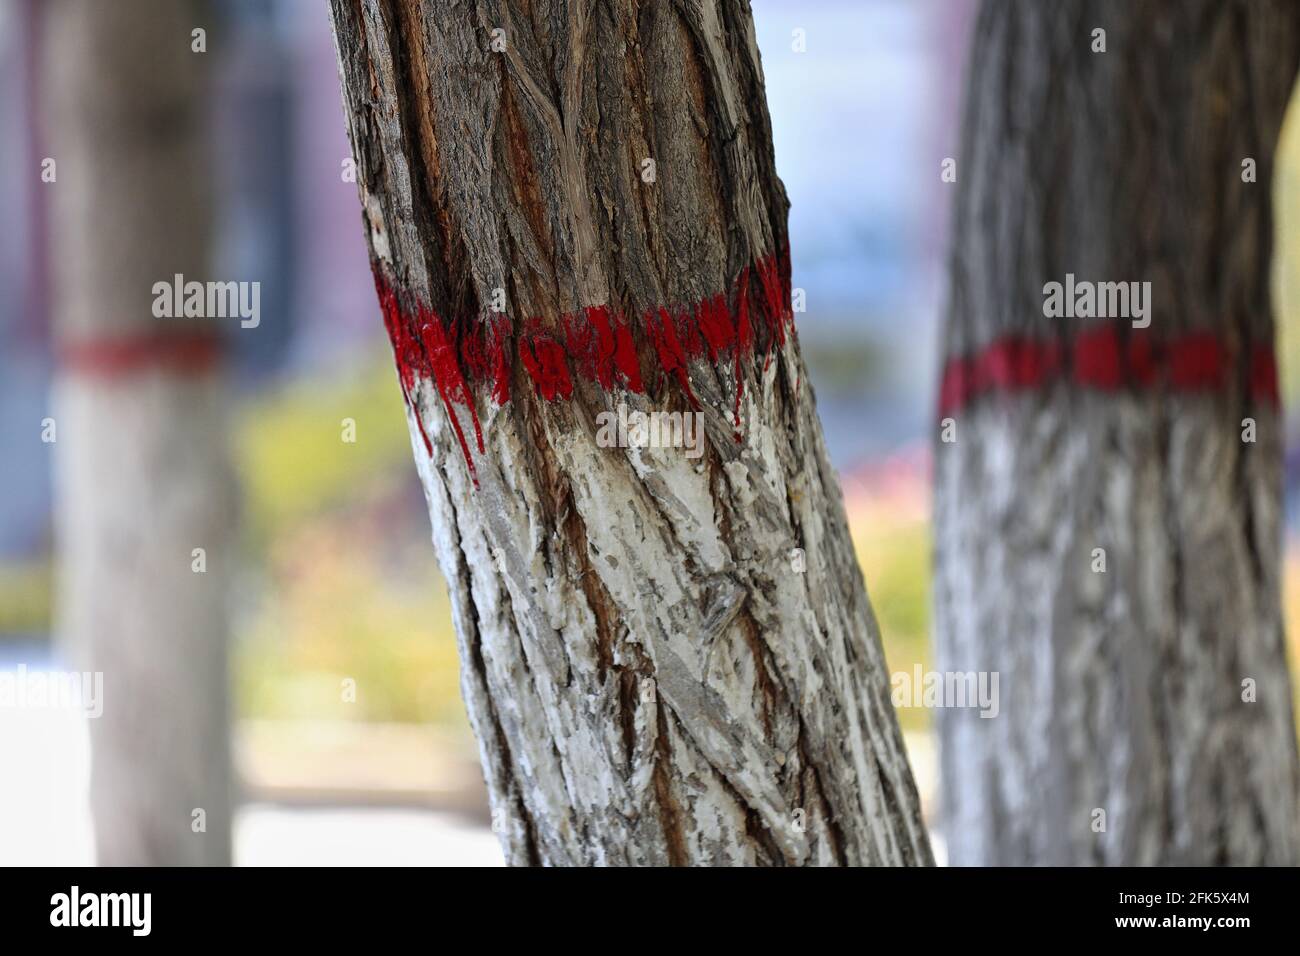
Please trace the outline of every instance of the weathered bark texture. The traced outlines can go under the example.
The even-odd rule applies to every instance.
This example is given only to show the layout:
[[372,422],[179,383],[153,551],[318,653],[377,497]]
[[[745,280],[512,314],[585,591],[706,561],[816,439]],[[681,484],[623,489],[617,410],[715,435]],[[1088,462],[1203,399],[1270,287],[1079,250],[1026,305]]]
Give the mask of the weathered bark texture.
[[[1300,57],[1300,7],[1290,2],[1069,2],[989,2],[978,20],[959,174],[944,394],[957,441],[936,443],[936,637],[941,669],[1001,672],[1001,716],[983,720],[971,709],[941,713],[943,800],[950,860],[957,864],[1220,864],[1297,863],[1297,753],[1280,609],[1281,425],[1276,406],[1269,285],[1273,153]],[[1089,281],[1150,280],[1154,305],[1149,330],[1135,330],[1128,319],[1045,318],[1044,285],[1070,274]],[[1243,418],[1257,421],[1257,442],[1243,442]],[[1092,52],[1094,28],[1105,29],[1106,53]],[[1241,179],[1246,157],[1258,163],[1257,182]],[[1257,682],[1257,702],[1243,701],[1245,679]],[[1105,572],[1093,571],[1097,548],[1105,550]]]
[[[441,372],[411,379],[412,438],[459,635],[465,694],[508,861],[517,864],[908,864],[931,860],[913,783],[889,698],[885,664],[796,342],[759,334],[754,352],[696,359],[680,378],[653,348],[644,319],[630,320],[635,364],[618,360],[626,381],[644,376],[644,391],[582,378],[572,350],[554,367],[525,326],[558,340],[562,316],[602,304],[618,315],[643,316],[662,304],[698,303],[740,285],[734,301],[761,294],[749,264],[784,258],[788,202],[775,170],[762,76],[748,5],[738,0],[638,3],[337,0],[332,6],[346,104],[374,267],[381,286],[467,337],[484,320],[494,288],[506,290],[503,404],[473,377],[466,353],[449,362],[435,339],[414,362]],[[615,407],[690,409],[694,394],[708,428],[704,457],[694,462],[679,448],[598,448],[596,414]],[[478,452],[469,407],[455,401],[463,373],[484,436]],[[447,408],[457,417],[477,478],[476,487]],[[653,184],[641,179],[646,157],[658,164]],[[794,570],[794,548],[806,553],[807,573]],[[572,397],[554,383],[573,379]],[[493,29],[507,46],[492,50]]]
[[[169,0],[60,0],[48,4],[47,115],[57,178],[51,189],[56,340],[61,360],[55,383],[57,525],[59,542],[59,639],[75,667],[103,672],[103,714],[90,722],[92,752],[91,797],[99,863],[107,865],[229,864],[231,783],[227,726],[226,593],[234,502],[224,439],[221,381],[214,371],[213,320],[155,319],[152,285],[181,273],[189,280],[208,280],[210,211],[202,94],[207,54],[192,53],[190,31],[201,24],[194,4]],[[206,573],[192,571],[194,548],[206,549]],[[206,832],[193,832],[193,810],[206,814]]]

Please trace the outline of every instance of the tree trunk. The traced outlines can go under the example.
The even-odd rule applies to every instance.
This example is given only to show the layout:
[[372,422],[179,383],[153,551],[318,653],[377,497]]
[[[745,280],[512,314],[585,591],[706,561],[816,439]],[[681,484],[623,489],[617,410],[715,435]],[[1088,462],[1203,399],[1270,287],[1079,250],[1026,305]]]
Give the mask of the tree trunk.
[[[412,441],[459,633],[463,687],[506,856],[514,864],[908,864],[931,860],[913,783],[889,697],[884,660],[791,324],[785,193],[776,175],[762,77],[748,5],[737,0],[692,0],[678,4],[337,0],[331,5],[372,261],[410,412]],[[627,410],[701,412],[707,436],[699,459],[675,447],[603,447],[598,413]]]
[[[1026,2],[987,3],[978,20],[960,166],[941,410],[950,439],[936,444],[936,641],[943,670],[999,672],[1003,701],[995,720],[962,709],[941,712],[943,797],[950,859],[955,864],[1275,864],[1299,861],[1297,752],[1279,596],[1281,439],[1269,288],[1273,154],[1300,57],[1300,9],[1290,2]],[[1049,318],[1045,285],[1069,274],[1079,281],[1150,281],[1150,328],[1128,318]]]
[[[154,318],[153,283],[207,279],[210,212],[202,90],[206,54],[191,52],[191,30],[202,23],[193,4],[162,0],[106,4],[93,0],[64,0],[49,4],[47,63],[52,150],[57,178],[51,185],[58,366],[56,381],[56,517],[59,534],[59,635],[77,667],[103,672],[103,715],[90,722],[92,753],[91,797],[100,865],[227,864],[230,860],[231,787],[228,746],[225,587],[231,559],[233,498],[225,447],[214,321]],[[196,571],[198,547],[207,570]]]

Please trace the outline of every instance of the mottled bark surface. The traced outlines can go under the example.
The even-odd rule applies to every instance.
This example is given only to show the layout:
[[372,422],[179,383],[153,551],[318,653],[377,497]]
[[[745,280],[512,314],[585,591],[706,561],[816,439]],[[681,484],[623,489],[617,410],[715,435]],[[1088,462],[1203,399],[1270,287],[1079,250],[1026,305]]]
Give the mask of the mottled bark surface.
[[[55,380],[58,637],[72,667],[103,672],[103,714],[89,723],[92,749],[91,800],[99,863],[109,865],[229,864],[231,783],[227,721],[226,598],[234,504],[224,437],[221,384],[208,362],[214,321],[154,318],[152,285],[180,273],[190,280],[207,281],[210,210],[202,90],[207,55],[191,52],[190,31],[200,24],[196,4],[163,0],[59,0],[47,4],[47,114],[57,181],[51,184],[56,343],[62,361]],[[206,550],[206,573],[192,571],[194,548]],[[206,832],[193,832],[194,809],[206,813]]]
[[[959,864],[1237,864],[1298,862],[1297,755],[1280,608],[1281,425],[1259,357],[1271,355],[1273,328],[1269,292],[1272,157],[1300,55],[1300,7],[1288,2],[1072,2],[990,2],[978,18],[960,168],[945,358],[976,354],[1001,338],[1056,342],[1071,373],[1042,388],[992,392],[954,412],[956,442],[936,444],[936,636],[941,668],[1001,672],[1001,714],[994,720],[956,709],[941,714],[943,797],[950,861]],[[1196,343],[1214,375],[1171,364],[1148,381],[1139,371],[1128,319],[1090,320],[1118,331],[1117,385],[1096,368],[1081,371],[1077,334],[1089,320],[1044,317],[1043,285],[1069,273],[1086,280],[1150,280],[1153,294],[1152,341]],[[1246,416],[1257,420],[1258,442],[1241,440]],[[1106,53],[1092,52],[1093,28],[1106,29]],[[1241,181],[1246,157],[1257,162],[1257,182]],[[1243,702],[1243,680],[1257,682],[1257,702]],[[1093,571],[1095,548],[1105,549],[1106,571]],[[1105,811],[1105,832],[1094,832],[1097,808]]]
[[[424,379],[413,390],[413,447],[428,499],[438,557],[451,592],[463,666],[462,682],[508,861],[519,864],[906,864],[931,859],[889,694],[884,661],[796,342],[741,365],[740,442],[734,438],[738,380],[730,358],[692,363],[689,383],[705,414],[708,442],[698,462],[676,448],[598,448],[595,415],[622,400],[635,408],[690,409],[683,387],[655,370],[645,327],[632,332],[648,395],[625,393],[580,381],[570,401],[544,401],[521,368],[515,345],[523,316],[553,328],[562,314],[601,303],[633,317],[659,304],[693,302],[727,289],[748,263],[785,251],[787,200],[775,170],[760,64],[747,4],[729,0],[673,4],[336,0],[332,4],[345,99],[373,261],[382,281],[445,317],[482,317],[495,289],[505,289],[511,400],[499,407],[478,387],[473,400],[484,431],[484,452],[473,447],[476,489],[436,385]],[[658,164],[655,183],[641,180],[646,157]],[[793,569],[794,548],[806,552],[806,574]],[[504,30],[505,50],[490,47],[495,29]]]

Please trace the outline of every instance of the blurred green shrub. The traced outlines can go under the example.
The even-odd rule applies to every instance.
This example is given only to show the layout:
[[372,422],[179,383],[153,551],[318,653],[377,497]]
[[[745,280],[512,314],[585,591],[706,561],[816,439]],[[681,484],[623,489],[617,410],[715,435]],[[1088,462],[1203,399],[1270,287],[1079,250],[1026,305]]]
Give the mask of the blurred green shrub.
[[49,563],[43,561],[38,563],[0,564],[0,637],[8,634],[30,636],[48,633],[52,616],[52,569]]
[[[449,604],[434,557],[422,495],[414,470],[403,402],[386,352],[344,378],[293,384],[250,401],[237,420],[234,443],[245,499],[250,575],[248,606],[240,610],[234,666],[238,713],[250,717],[422,722],[467,726],[459,693],[458,665]],[[355,442],[344,441],[344,418],[355,421]],[[355,703],[344,699],[344,680],[355,681]]]
[[[235,455],[239,465],[246,507],[245,532],[258,548],[330,505],[344,505],[378,485],[414,482],[405,412],[389,356],[376,356],[338,378],[317,376],[251,400],[241,411],[234,426]],[[355,421],[355,443],[343,442],[344,419]]]

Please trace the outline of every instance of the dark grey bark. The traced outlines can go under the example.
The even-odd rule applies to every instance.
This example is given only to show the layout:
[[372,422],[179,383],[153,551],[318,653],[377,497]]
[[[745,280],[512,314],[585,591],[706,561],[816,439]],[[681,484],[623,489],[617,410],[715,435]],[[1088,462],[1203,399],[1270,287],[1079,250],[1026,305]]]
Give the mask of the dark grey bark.
[[[234,511],[233,482],[225,444],[222,380],[210,365],[200,370],[167,362],[176,341],[203,342],[213,320],[155,319],[153,285],[183,273],[187,280],[208,281],[211,209],[203,92],[208,54],[191,52],[191,30],[202,25],[198,4],[173,0],[52,0],[41,10],[47,17],[45,85],[49,139],[58,179],[50,184],[55,339],[62,360],[55,379],[55,505],[58,539],[58,640],[74,667],[103,673],[103,713],[89,723],[92,757],[90,798],[101,865],[222,865],[231,862],[231,776],[228,726],[226,597]],[[194,548],[205,550],[206,572],[194,572]],[[125,364],[102,356],[137,355]]]
[[[950,859],[957,864],[1294,864],[1299,860],[1297,752],[1279,597],[1281,421],[1262,395],[1253,361],[1274,342],[1269,286],[1273,154],[1300,58],[1300,7],[1288,2],[1070,2],[986,3],[976,27],[959,175],[945,359],[974,354],[1003,336],[1060,343],[1066,365],[1083,320],[1044,317],[1044,283],[1065,279],[1152,281],[1152,335],[1163,343],[1205,332],[1225,350],[1225,378],[1218,387],[1173,389],[1168,378],[1111,389],[1081,387],[1067,376],[1049,387],[980,397],[953,414],[957,441],[936,444],[936,637],[941,668],[1001,672],[1001,714],[994,720],[956,709],[941,714],[943,799]],[[1257,422],[1257,442],[1242,441],[1244,418]],[[1242,182],[1242,161],[1257,163],[1257,182]],[[1106,53],[1092,52],[1095,28],[1105,29]],[[1247,678],[1257,683],[1257,701],[1242,700]],[[1106,572],[1093,571],[1096,548],[1105,549]],[[1117,322],[1121,348],[1132,333],[1127,319]]]
[[[785,249],[787,201],[775,169],[762,75],[748,5],[734,0],[668,3],[333,1],[344,94],[373,263],[383,282],[446,317],[480,317],[497,288],[507,293],[511,401],[497,409],[481,386],[473,394],[486,448],[472,453],[479,486],[474,485],[434,382],[421,378],[411,393],[413,447],[429,503],[439,560],[452,596],[467,700],[507,858],[512,863],[688,864],[921,863],[931,858],[889,693],[884,661],[796,342],[743,365],[742,442],[733,438],[736,386],[731,362],[694,361],[688,380],[704,411],[709,441],[698,464],[675,449],[598,448],[595,416],[622,401],[637,409],[690,407],[678,382],[656,380],[651,342],[636,316],[656,304],[691,303],[726,289],[748,263]],[[648,397],[579,381],[571,401],[543,401],[517,359],[522,316],[556,329],[561,314],[606,303],[629,316]],[[642,159],[658,164],[654,183],[642,180]],[[789,553],[806,553],[807,573],[796,572]]]

